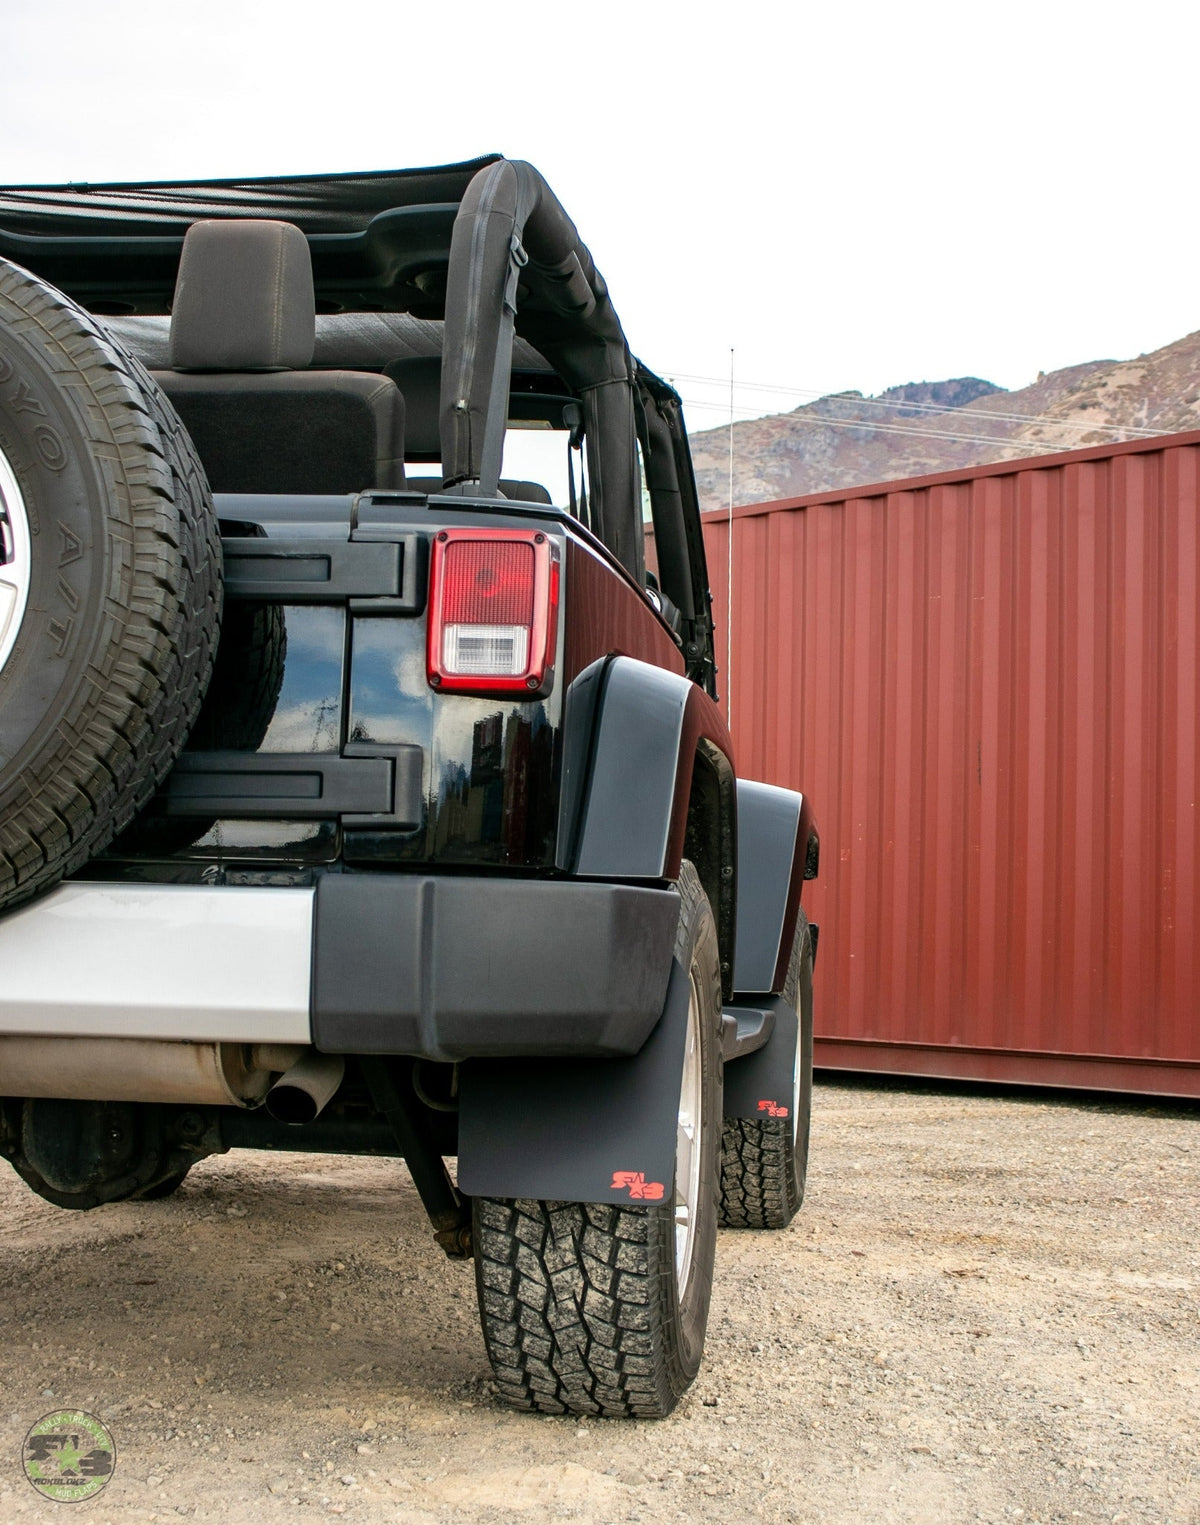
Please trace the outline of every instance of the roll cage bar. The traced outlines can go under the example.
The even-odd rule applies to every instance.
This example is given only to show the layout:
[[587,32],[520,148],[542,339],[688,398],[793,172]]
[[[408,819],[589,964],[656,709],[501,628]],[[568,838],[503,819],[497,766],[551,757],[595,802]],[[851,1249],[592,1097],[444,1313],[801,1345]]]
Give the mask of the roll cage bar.
[[454,223],[448,270],[440,422],[445,488],[492,496],[499,480],[514,332],[532,342],[583,402],[594,523],[599,536],[640,583],[644,577],[639,521],[628,509],[638,502],[633,361],[606,286],[574,225],[541,175],[528,163],[502,160],[479,171],[470,183]]

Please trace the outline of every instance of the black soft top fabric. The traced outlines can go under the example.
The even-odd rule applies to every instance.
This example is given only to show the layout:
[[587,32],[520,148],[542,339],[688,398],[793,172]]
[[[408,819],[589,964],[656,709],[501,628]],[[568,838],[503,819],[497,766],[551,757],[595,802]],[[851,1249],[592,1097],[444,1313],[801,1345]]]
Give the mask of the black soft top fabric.
[[279,219],[292,222],[308,233],[360,232],[378,212],[409,206],[459,203],[476,171],[496,161],[500,155],[487,155],[468,162],[431,168],[347,174],[195,181],[0,187],[0,229],[27,235],[149,237],[176,232],[199,219],[226,217]]

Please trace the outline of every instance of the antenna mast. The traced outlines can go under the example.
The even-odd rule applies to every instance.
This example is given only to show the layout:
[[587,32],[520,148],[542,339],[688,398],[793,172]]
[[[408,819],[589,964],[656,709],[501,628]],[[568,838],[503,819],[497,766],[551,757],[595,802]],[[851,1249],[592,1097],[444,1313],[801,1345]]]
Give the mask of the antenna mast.
[[730,347],[729,393],[728,480],[727,545],[727,583],[726,658],[725,684],[726,690],[727,724],[732,725],[732,639],[733,617],[733,518],[734,470],[734,348]]

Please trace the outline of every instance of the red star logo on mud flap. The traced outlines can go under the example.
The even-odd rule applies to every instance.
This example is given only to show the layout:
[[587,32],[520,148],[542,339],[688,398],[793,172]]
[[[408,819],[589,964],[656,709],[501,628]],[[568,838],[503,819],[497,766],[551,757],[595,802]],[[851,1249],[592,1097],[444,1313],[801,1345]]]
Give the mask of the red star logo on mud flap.
[[646,1182],[644,1172],[618,1171],[613,1173],[611,1190],[628,1190],[630,1200],[659,1201],[663,1199],[665,1189],[662,1182]]

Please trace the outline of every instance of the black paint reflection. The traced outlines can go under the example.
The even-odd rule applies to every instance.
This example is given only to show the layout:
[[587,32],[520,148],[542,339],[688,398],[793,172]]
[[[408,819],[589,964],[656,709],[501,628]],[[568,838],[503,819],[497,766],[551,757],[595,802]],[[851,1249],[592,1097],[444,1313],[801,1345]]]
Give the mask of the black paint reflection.
[[278,605],[229,600],[223,612],[219,646],[211,680],[188,743],[191,750],[257,751],[262,743],[280,699],[288,650],[286,611]]
[[341,744],[342,685],[345,638],[345,610],[336,606],[285,606],[286,654],[278,696],[259,750],[268,753],[337,753]]
[[342,609],[330,606],[282,606],[230,600],[226,608],[214,674],[189,742],[189,749],[313,753],[336,752],[340,746],[345,615]]
[[[449,755],[454,732],[438,726],[439,783],[433,827],[432,856],[439,861],[488,862],[541,867],[553,861],[555,812],[553,781],[554,732],[543,705],[527,705],[479,716],[471,725],[468,748],[459,758]],[[476,713],[485,700],[471,703]]]
[[433,696],[426,679],[424,623],[410,618],[360,617],[352,621],[352,667],[348,739],[353,743],[402,744],[406,743],[427,745],[430,728]]

